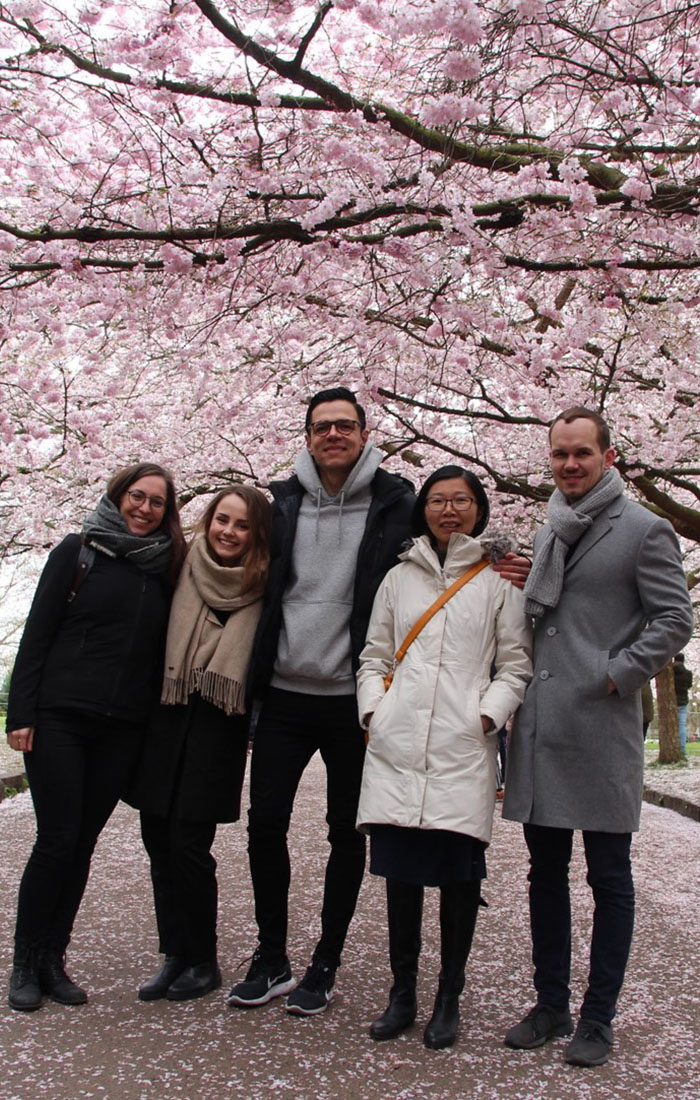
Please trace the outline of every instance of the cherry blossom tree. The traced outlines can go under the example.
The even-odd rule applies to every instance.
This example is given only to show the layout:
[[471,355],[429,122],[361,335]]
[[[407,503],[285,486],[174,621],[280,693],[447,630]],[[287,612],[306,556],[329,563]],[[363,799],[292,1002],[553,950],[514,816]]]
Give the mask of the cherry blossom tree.
[[698,433],[693,411],[698,391],[700,8],[677,0],[447,0],[221,1],[12,0],[0,4],[0,386],[0,511],[3,547],[11,552],[51,542],[73,524],[111,468],[142,455],[162,459],[175,469],[185,502],[235,476],[265,481],[286,468],[301,444],[304,399],[315,389],[342,381],[356,388],[394,468],[415,476],[451,455],[482,470],[526,544],[548,493],[545,424],[559,408],[582,401],[604,411],[614,428],[621,474],[649,506],[668,516],[690,545],[700,541]]

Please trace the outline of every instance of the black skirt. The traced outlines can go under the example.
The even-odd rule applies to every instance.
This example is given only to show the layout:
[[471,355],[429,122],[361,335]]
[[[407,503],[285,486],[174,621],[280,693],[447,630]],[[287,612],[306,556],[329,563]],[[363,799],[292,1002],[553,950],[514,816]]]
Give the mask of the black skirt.
[[429,886],[438,886],[456,882],[478,881],[486,877],[485,843],[470,836],[449,831],[408,828],[391,825],[371,825],[370,830],[370,873],[383,877],[414,884]]

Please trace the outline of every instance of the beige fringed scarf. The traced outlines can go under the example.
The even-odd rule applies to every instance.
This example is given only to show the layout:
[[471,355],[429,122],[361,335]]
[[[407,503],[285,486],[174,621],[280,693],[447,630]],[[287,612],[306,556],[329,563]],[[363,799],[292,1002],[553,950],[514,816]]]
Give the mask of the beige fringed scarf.
[[[161,702],[167,704],[186,704],[191,693],[198,691],[203,698],[229,715],[245,713],[245,681],[254,637],[261,611],[262,588],[240,595],[244,571],[242,566],[226,567],[217,564],[208,553],[205,536],[199,534],[191,546],[173,599],[167,635],[165,673]],[[212,609],[231,612],[223,627]]]

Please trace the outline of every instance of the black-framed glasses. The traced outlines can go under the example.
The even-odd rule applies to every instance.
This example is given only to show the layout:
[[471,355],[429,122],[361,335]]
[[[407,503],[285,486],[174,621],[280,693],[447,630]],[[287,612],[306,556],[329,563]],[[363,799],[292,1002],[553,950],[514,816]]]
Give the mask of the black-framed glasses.
[[153,510],[157,512],[163,511],[166,507],[167,501],[163,498],[159,496],[150,496],[143,491],[138,489],[134,490],[125,490],[132,503],[138,507],[148,502]]
[[335,420],[322,420],[310,424],[310,433],[316,436],[327,436],[333,427],[340,435],[347,436],[352,434],[356,426],[360,426],[359,421],[342,418]]
[[475,499],[465,495],[458,495],[452,498],[447,498],[440,496],[436,496],[429,498],[426,502],[426,510],[437,513],[442,511],[449,505],[458,512],[465,512],[476,503]]

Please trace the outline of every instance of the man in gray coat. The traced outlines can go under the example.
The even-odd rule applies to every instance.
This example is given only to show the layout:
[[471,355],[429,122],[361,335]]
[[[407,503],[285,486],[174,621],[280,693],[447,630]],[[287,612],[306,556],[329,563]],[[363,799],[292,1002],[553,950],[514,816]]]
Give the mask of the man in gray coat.
[[567,1063],[592,1067],[607,1061],[612,1044],[612,1021],[629,954],[634,922],[634,895],[630,859],[631,833],[639,828],[644,764],[640,689],[687,643],[692,631],[692,610],[676,538],[670,524],[624,496],[607,424],[598,414],[579,406],[559,414],[550,428],[550,461],[556,488],[549,501],[547,523],[536,535],[533,567],[526,587],[527,609],[535,618],[535,672],[511,734],[503,817],[522,822],[530,856],[529,891],[536,1005],[505,1037],[506,1046],[529,1050],[574,1030],[569,1009],[571,932],[568,874],[574,829],[581,829],[594,905],[589,978],[578,1025],[565,1053]]

